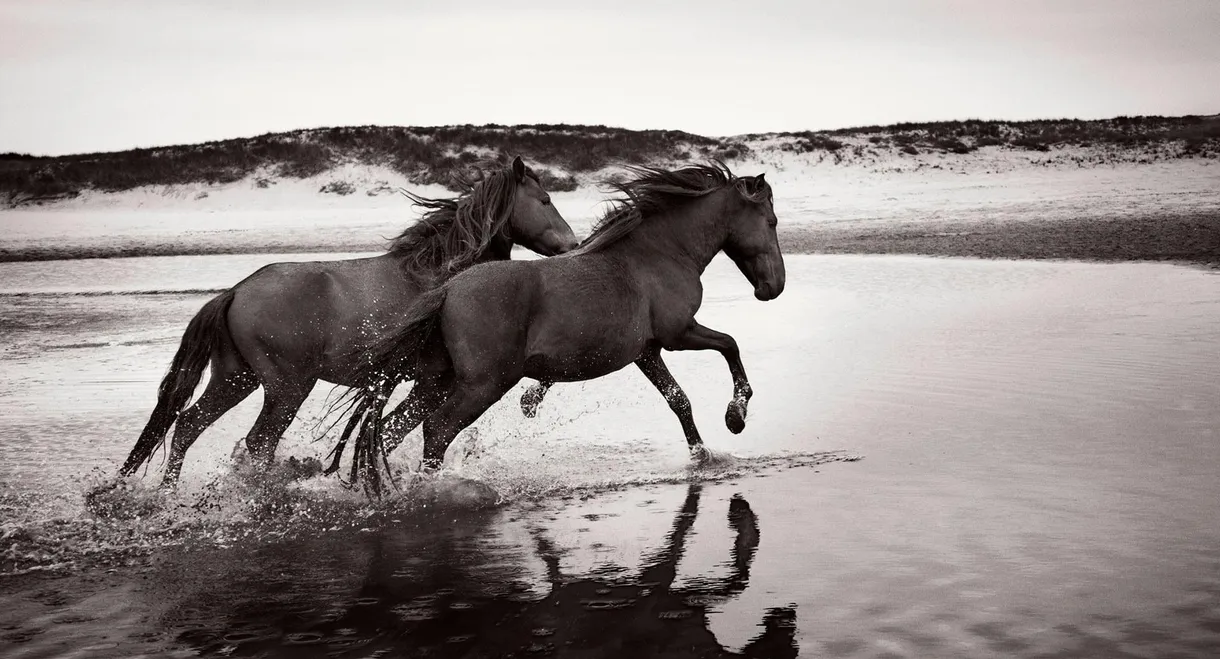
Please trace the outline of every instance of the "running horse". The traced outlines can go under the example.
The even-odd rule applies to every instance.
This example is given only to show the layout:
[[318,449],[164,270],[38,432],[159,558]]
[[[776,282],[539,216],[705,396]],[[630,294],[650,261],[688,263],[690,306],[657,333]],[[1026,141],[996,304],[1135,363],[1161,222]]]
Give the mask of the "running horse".
[[[706,457],[688,398],[669,371],[660,354],[664,350],[718,350],[726,359],[735,390],[724,419],[731,432],[741,433],[752,393],[734,338],[699,324],[694,318],[702,302],[701,274],[722,250],[753,286],[756,299],[773,300],[785,290],[785,266],[778,241],[772,191],[762,175],[738,178],[721,162],[672,170],[646,167],[630,168],[636,178],[614,185],[622,194],[580,247],[557,258],[487,263],[475,266],[416,298],[397,323],[395,331],[383,334],[368,352],[369,385],[351,391],[351,415],[337,450],[358,425],[351,478],[370,475],[365,485],[379,492],[378,461],[418,424],[424,422],[423,469],[438,469],[452,440],[523,378],[538,380],[543,388],[553,383],[596,379],[634,363],[660,392],[678,418],[693,457]],[[416,380],[408,397],[394,412],[383,418],[381,412],[397,381]]]
[[[394,240],[388,252],[376,257],[329,261],[271,264],[260,269],[204,305],[188,325],[166,376],[160,384],[156,407],[119,473],[125,477],[147,462],[177,423],[163,478],[166,486],[177,482],[186,451],[206,428],[260,387],[266,392],[261,412],[245,440],[249,452],[260,461],[269,463],[282,436],[318,380],[351,387],[366,385],[362,363],[353,357],[405,329],[404,309],[423,292],[475,264],[508,259],[515,243],[548,257],[574,249],[578,241],[533,172],[518,158],[474,184],[464,181],[465,193],[451,199],[429,199],[407,193],[426,213]],[[186,408],[207,364],[211,363],[211,380],[195,404]]]

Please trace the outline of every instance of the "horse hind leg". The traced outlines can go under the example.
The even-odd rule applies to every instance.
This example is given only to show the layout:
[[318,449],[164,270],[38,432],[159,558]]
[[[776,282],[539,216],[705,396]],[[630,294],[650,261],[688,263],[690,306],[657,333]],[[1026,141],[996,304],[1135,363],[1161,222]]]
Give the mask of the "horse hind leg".
[[490,377],[477,382],[461,382],[456,385],[453,392],[425,423],[423,461],[422,466],[424,470],[437,470],[442,466],[447,449],[457,435],[476,420],[511,389],[515,382],[509,383],[499,382]]
[[259,384],[252,371],[242,365],[241,369],[235,369],[225,373],[214,373],[205,390],[196,403],[182,412],[177,422],[163,479],[163,486],[173,486],[179,478],[186,452],[202,433],[226,413],[245,399],[258,388]]
[[446,370],[442,373],[420,377],[416,380],[407,398],[389,414],[382,419],[382,433],[386,454],[392,452],[405,440],[406,436],[437,410],[444,402],[450,394],[453,386],[453,371]]
[[311,391],[315,382],[311,380],[308,384],[285,388],[265,389],[265,396],[262,409],[257,419],[246,437],[247,448],[254,458],[265,466],[271,463],[280,440]]
[[[416,380],[406,399],[380,420],[381,438],[386,456],[394,451],[417,426],[437,409],[447,396],[452,382],[452,373],[448,371],[445,375],[433,378],[421,378]],[[332,452],[332,463],[322,472],[328,476],[339,470],[343,452],[358,423],[369,423],[362,418],[370,411],[370,402],[367,400],[352,410],[351,415],[339,442]],[[371,413],[377,413],[375,409]]]

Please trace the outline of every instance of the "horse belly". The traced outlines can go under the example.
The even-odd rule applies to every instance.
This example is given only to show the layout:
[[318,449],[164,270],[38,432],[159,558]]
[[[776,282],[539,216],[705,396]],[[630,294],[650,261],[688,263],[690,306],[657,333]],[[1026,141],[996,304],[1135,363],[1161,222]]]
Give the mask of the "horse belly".
[[[532,379],[565,382],[589,380],[612,373],[634,362],[643,353],[647,339],[639,329],[643,323],[615,324],[608,326],[603,322],[580,323],[571,315],[554,324],[536,323],[532,326],[527,346],[523,375]],[[606,320],[604,314],[598,321]]]
[[577,354],[533,354],[526,358],[523,376],[540,381],[571,382],[590,380],[610,374],[632,363],[635,359],[623,359],[618,356],[595,350]]

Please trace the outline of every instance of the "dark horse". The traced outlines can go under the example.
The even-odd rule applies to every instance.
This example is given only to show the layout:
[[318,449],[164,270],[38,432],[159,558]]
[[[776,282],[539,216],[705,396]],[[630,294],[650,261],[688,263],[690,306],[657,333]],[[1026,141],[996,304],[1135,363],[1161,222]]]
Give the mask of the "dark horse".
[[[737,178],[722,162],[673,170],[633,168],[636,179],[615,185],[623,195],[579,248],[555,259],[487,263],[473,267],[414,300],[392,332],[384,335],[369,351],[371,385],[353,392],[352,414],[341,443],[363,417],[352,467],[353,478],[366,470],[377,485],[377,458],[425,418],[423,468],[438,469],[452,440],[524,377],[543,383],[592,380],[634,363],[666,399],[680,422],[693,455],[705,455],[688,399],[663,362],[660,350],[717,350],[726,358],[734,383],[734,395],[726,413],[726,426],[736,434],[744,429],[748,399],[752,395],[734,338],[693,320],[702,300],[701,274],[716,255],[724,250],[754,287],[755,298],[766,302],[783,293],[786,270],[778,242],[771,189],[762,176]],[[381,412],[396,382],[414,378],[415,385],[402,405],[383,420]]]
[[[204,305],[188,325],[166,376],[160,384],[156,407],[120,472],[125,477],[149,460],[174,423],[178,422],[164,475],[166,485],[177,481],[187,449],[206,428],[262,385],[265,395],[261,412],[246,438],[246,446],[257,459],[268,461],[299,408],[319,380],[347,386],[365,386],[363,363],[352,357],[405,329],[404,308],[422,292],[474,264],[509,259],[514,242],[545,256],[571,251],[577,242],[572,230],[554,207],[535,174],[517,157],[511,165],[485,177],[457,198],[434,200],[408,195],[429,212],[395,239],[389,252],[378,257],[321,262],[279,263],[265,266]],[[209,361],[212,369],[209,384],[193,406],[186,408]]]

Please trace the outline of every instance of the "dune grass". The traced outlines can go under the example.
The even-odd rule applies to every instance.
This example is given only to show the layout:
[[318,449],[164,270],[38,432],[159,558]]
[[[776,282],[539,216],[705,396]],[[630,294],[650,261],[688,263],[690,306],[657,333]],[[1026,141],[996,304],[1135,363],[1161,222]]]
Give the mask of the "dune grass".
[[670,163],[716,157],[731,160],[750,156],[761,139],[783,137],[782,151],[839,153],[852,140],[905,155],[929,151],[964,154],[987,146],[1042,151],[1064,146],[1096,146],[1117,149],[1161,147],[1154,157],[1220,157],[1220,117],[1178,117],[1127,117],[1090,121],[1068,119],[1018,122],[972,120],[857,127],[826,131],[748,135],[731,138],[707,137],[674,130],[631,130],[602,126],[576,126],[559,124],[420,127],[380,126],[318,128],[196,144],[52,157],[0,153],[0,201],[12,206],[69,198],[87,189],[113,193],[148,185],[235,182],[260,171],[270,178],[303,178],[320,174],[345,161],[388,166],[415,184],[440,184],[455,190],[454,175],[466,173],[477,161],[502,161],[523,154],[538,171],[548,190],[574,190],[578,184],[575,174],[598,171],[609,165]]

